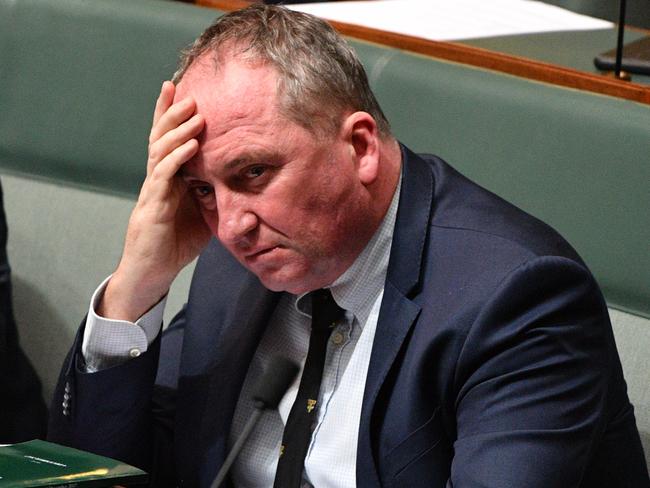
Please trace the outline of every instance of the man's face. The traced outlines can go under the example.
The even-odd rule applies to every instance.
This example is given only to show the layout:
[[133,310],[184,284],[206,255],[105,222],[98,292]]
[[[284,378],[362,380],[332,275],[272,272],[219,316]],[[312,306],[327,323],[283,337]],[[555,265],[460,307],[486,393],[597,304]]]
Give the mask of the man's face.
[[182,174],[211,231],[235,257],[270,289],[301,293],[330,284],[348,268],[365,245],[375,223],[369,223],[370,196],[359,177],[352,143],[343,130],[338,134],[317,138],[309,131],[283,117],[277,109],[275,70],[263,65],[252,65],[232,58],[215,73],[210,61],[198,60],[187,72],[177,88],[176,101],[189,95],[195,99],[198,111],[206,120],[198,154],[184,165]]

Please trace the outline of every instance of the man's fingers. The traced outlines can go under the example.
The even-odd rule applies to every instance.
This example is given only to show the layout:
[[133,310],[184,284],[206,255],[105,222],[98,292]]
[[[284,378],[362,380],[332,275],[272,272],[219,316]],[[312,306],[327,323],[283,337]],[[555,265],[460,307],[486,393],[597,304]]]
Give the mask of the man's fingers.
[[197,139],[190,139],[170,153],[162,160],[146,178],[141,190],[137,207],[153,209],[158,219],[164,221],[174,217],[180,203],[178,199],[181,195],[178,192],[181,180],[177,173],[183,163],[192,157],[198,149],[199,145]]
[[147,164],[147,172],[150,173],[156,165],[166,157],[170,153],[190,139],[194,138],[203,130],[204,124],[204,119],[199,113],[195,115],[174,129],[166,133],[156,141],[149,146],[149,156]]
[[172,104],[175,93],[175,87],[173,83],[169,81],[164,81],[162,85],[160,93],[155,106],[152,127],[156,125],[161,117],[169,108]]
[[[174,149],[164,158],[158,164],[154,166],[150,175],[148,178],[153,185],[160,182],[171,182],[172,178],[176,175],[183,164],[196,154],[200,145],[196,139],[189,139]],[[161,188],[168,185],[162,185]]]
[[156,142],[158,139],[171,130],[177,127],[193,115],[196,109],[196,105],[193,99],[188,97],[178,102],[173,104],[162,114],[158,120],[152,127],[149,139],[150,144]]

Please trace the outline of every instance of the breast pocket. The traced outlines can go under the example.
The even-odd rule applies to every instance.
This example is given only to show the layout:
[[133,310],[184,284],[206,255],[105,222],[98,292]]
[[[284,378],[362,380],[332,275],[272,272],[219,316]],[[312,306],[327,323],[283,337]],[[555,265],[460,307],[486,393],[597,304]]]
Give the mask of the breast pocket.
[[385,456],[386,468],[385,472],[390,474],[386,483],[390,486],[426,487],[431,488],[439,486],[444,487],[449,476],[452,453],[451,445],[446,436],[442,422],[440,409],[438,406],[427,421],[411,433]]

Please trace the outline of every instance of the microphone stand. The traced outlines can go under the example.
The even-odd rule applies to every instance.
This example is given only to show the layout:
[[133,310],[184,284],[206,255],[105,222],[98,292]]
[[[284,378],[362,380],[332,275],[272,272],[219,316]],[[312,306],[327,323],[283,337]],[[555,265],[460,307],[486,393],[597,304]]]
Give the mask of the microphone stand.
[[254,410],[244,427],[241,434],[238,438],[233,446],[217,476],[213,481],[210,488],[218,488],[226,478],[231,466],[247,440],[251,432],[257,423],[265,408],[261,402],[256,402]]
[[623,51],[624,33],[624,29],[626,13],[626,0],[620,0],[619,19],[618,27],[617,46],[616,52],[615,73],[615,78],[620,79],[625,79],[626,75],[621,73],[621,68]]
[[217,475],[211,484],[211,488],[218,488],[226,478],[229,470],[264,411],[270,409],[276,409],[281,400],[298,373],[300,367],[292,361],[282,357],[274,357],[270,360],[269,365],[260,378],[254,390],[252,397],[254,404],[254,408],[240,435],[233,446]]

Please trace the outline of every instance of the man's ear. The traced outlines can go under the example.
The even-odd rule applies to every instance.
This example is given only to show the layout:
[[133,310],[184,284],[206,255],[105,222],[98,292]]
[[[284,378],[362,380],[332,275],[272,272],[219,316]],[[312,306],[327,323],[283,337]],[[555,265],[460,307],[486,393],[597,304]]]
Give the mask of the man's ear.
[[354,159],[360,182],[366,186],[371,184],[377,179],[379,168],[379,135],[377,125],[373,117],[369,114],[365,112],[356,112],[347,116],[343,124],[343,130],[344,136],[349,144],[351,155]]

